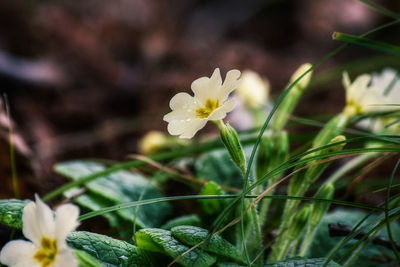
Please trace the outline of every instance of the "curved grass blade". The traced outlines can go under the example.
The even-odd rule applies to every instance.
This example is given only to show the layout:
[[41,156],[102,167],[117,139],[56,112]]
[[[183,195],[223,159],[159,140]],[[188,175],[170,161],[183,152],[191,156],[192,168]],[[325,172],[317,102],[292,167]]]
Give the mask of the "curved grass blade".
[[390,225],[389,216],[389,209],[390,189],[393,182],[394,176],[400,164],[400,159],[399,159],[396,164],[393,170],[388,183],[386,196],[385,203],[385,218],[387,229],[389,239],[392,246],[393,251],[397,259],[398,263],[400,263],[400,255],[394,240],[393,239],[392,233]]
[[369,0],[357,0],[367,6],[373,10],[379,13],[395,19],[396,19],[400,18],[400,14],[394,12],[373,2]]
[[386,43],[375,41],[360,37],[344,33],[336,32],[334,32],[332,37],[334,41],[335,40],[341,41],[347,43],[353,44],[366,47],[375,50],[392,54],[399,56],[400,56],[400,46],[397,46]]

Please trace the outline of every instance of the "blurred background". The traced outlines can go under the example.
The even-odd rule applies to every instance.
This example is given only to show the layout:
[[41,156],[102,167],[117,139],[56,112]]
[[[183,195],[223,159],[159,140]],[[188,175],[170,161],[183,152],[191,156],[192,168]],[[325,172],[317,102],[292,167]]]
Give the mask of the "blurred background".
[[[369,9],[357,0],[221,0],[217,1],[197,0],[152,0],[74,1],[60,0],[54,1],[17,0],[13,1],[0,1],[0,89],[8,98],[11,123],[3,110],[0,116],[1,137],[0,146],[0,173],[3,184],[0,188],[0,199],[13,197],[10,163],[8,130],[12,124],[17,157],[16,162],[22,198],[31,198],[35,192],[43,194],[66,181],[52,173],[52,165],[58,161],[80,158],[104,158],[112,160],[124,160],[128,154],[137,152],[137,144],[140,137],[150,130],[166,131],[166,123],[161,119],[168,110],[169,99],[179,91],[190,91],[190,83],[198,77],[211,75],[215,67],[220,67],[223,74],[234,68],[241,70],[251,69],[270,80],[272,97],[277,97],[296,68],[304,62],[315,63],[341,44],[331,39],[333,31],[338,31],[358,35],[391,20]],[[350,47],[316,69],[312,84],[296,110],[297,116],[329,115],[341,110],[344,103],[344,90],[340,82],[342,70],[348,69],[352,78],[365,71],[377,71],[386,66],[399,67],[398,58],[359,47]],[[371,38],[392,43],[399,41],[399,26],[374,34]],[[393,11],[400,11],[400,1],[387,0],[378,2]]]

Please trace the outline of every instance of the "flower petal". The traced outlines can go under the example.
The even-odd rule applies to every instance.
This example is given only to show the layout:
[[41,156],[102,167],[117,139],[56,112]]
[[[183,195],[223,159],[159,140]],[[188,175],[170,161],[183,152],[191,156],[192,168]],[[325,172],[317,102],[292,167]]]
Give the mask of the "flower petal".
[[66,248],[66,249],[61,250],[57,255],[54,262],[53,263],[52,267],[66,267],[64,266],[72,267],[76,267],[78,266],[78,262],[75,257],[71,249]]
[[206,125],[207,121],[206,119],[199,119],[188,122],[187,121],[185,128],[183,132],[179,137],[181,138],[188,139],[192,138],[196,133]]
[[9,242],[5,245],[1,251],[0,257],[0,261],[4,264],[10,266],[22,266],[20,267],[40,266],[38,262],[33,259],[33,257],[36,251],[36,248],[34,244],[30,242],[21,240],[18,240]]
[[195,100],[193,97],[186,93],[181,92],[181,93],[176,94],[170,101],[169,105],[172,110],[181,109],[185,109],[194,105],[195,105]]
[[192,119],[188,120],[175,120],[171,121],[168,125],[168,132],[172,135],[180,135],[180,138],[192,138],[198,130],[199,130],[204,127],[207,122],[207,119]]
[[194,94],[194,98],[198,100],[200,103],[204,103],[210,96],[209,96],[207,88],[209,87],[210,79],[207,77],[201,77],[192,82],[191,87],[192,90]]
[[236,104],[236,103],[235,99],[231,99],[227,101],[221,106],[211,113],[209,117],[208,116],[208,120],[219,120],[225,118],[227,113],[233,110]]
[[36,223],[40,229],[41,237],[43,236],[51,238],[54,238],[55,222],[53,211],[42,201],[38,195],[35,195],[36,205]]
[[24,207],[23,212],[23,232],[24,236],[30,240],[35,244],[40,247],[41,236],[42,238],[41,230],[37,222],[36,206],[36,202],[30,202]]
[[349,102],[355,102],[366,93],[366,89],[368,88],[368,85],[371,80],[371,76],[367,74],[363,74],[365,75],[358,76],[354,82],[347,88],[346,95],[346,101]]
[[76,228],[79,224],[77,220],[79,215],[79,209],[77,206],[70,204],[66,204],[61,206],[56,210],[56,225],[55,232],[56,238],[58,242],[65,242],[65,240],[68,234]]
[[218,98],[220,102],[224,102],[228,97],[230,93],[238,87],[240,82],[239,78],[241,74],[242,73],[238,70],[229,70],[227,74],[223,85],[222,86],[219,93]]

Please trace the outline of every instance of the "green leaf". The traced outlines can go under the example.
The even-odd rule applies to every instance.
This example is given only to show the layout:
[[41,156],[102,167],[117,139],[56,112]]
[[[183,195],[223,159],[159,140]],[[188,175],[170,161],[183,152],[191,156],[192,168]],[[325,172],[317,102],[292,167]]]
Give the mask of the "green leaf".
[[243,182],[243,178],[240,169],[234,164],[229,155],[226,149],[219,149],[214,151],[204,154],[198,158],[195,164],[196,177],[206,180],[213,181],[220,185],[224,185],[238,188],[242,188]]
[[[174,259],[181,256],[184,253],[188,251],[191,248],[185,245],[184,245],[177,240],[172,236],[170,231],[165,230],[161,229],[150,228],[146,229],[143,229],[137,232],[135,236],[136,241],[138,247],[147,250],[163,253],[170,256]],[[217,259],[215,257],[197,248],[195,250],[191,251],[180,258],[177,262],[184,266],[191,267],[204,267],[213,265]]]
[[[264,267],[319,267],[323,266],[324,263],[326,259],[324,258],[312,258],[308,259],[290,259],[283,261],[281,261],[270,264],[265,265]],[[338,267],[342,266],[332,261],[326,266],[331,267]]]
[[[198,200],[201,206],[203,212],[208,215],[213,215],[218,213],[222,211],[227,205],[227,200],[225,199],[206,199],[202,200]],[[216,183],[214,181],[210,181],[203,186],[199,194],[202,195],[224,195],[225,191]]]
[[341,41],[347,43],[355,44],[357,45],[366,47],[371,49],[388,53],[399,56],[400,54],[400,46],[397,46],[381,42],[379,42],[371,40],[365,38],[352,35],[338,32],[333,33],[333,39]]
[[170,220],[161,227],[162,229],[169,230],[174,227],[184,225],[200,226],[201,225],[201,221],[199,217],[198,216],[193,214],[194,215],[187,215],[175,218]]
[[77,260],[79,264],[79,267],[101,267],[101,264],[93,257],[89,254],[81,250],[73,250],[75,257]]
[[[207,242],[200,247],[208,252],[210,252],[227,258],[232,259],[240,263],[245,264],[246,262],[244,257],[240,250],[226,240],[221,237],[217,235],[213,237]],[[191,226],[178,226],[171,229],[172,235],[181,242],[185,244],[190,246],[194,246],[203,241],[207,239],[209,232],[205,229],[199,227]]]
[[[324,257],[335,247],[337,243],[341,241],[345,237],[329,237],[329,231],[328,224],[333,223],[342,223],[351,226],[356,225],[367,213],[357,210],[336,209],[336,210],[324,216],[319,225],[316,229],[314,237],[306,256],[311,258]],[[384,263],[388,265],[395,264],[395,258],[393,252],[389,249],[371,242],[364,249],[359,256],[354,262],[352,266],[374,267]],[[339,250],[334,259],[338,259],[358,240],[351,240]],[[391,229],[394,237],[397,237],[397,242],[400,241],[400,224],[394,221],[391,225]],[[378,233],[379,236],[387,237],[386,228]],[[366,222],[372,222],[376,219],[371,215],[371,219]]]
[[137,247],[126,242],[114,239],[103,235],[81,231],[77,231],[71,233],[67,238],[67,242],[69,246],[75,249],[84,251],[99,261],[102,265],[107,267],[120,266],[130,266],[134,267],[153,266],[157,266],[147,252]]
[[[126,202],[138,201],[143,193],[142,200],[147,199],[158,198],[163,196],[159,189],[154,186],[145,178],[138,174],[126,171],[119,171],[89,182],[86,186],[89,192],[106,199],[115,204],[120,204]],[[157,203],[159,204],[149,205],[144,208],[139,207],[136,219],[136,225],[140,228],[153,227],[160,226],[171,212],[171,207],[169,203]],[[105,169],[105,165],[91,161],[71,161],[60,163],[55,165],[55,171],[60,174],[75,180],[96,173]],[[117,211],[117,214],[126,220],[133,221],[133,217],[135,212],[134,208],[130,209],[122,209]],[[90,204],[84,206],[94,208],[93,195],[91,195]],[[99,205],[99,201],[95,204]]]
[[0,200],[0,223],[8,226],[13,228],[22,229],[22,216],[23,210],[26,204],[30,202],[30,200],[7,199],[6,199],[2,200]]

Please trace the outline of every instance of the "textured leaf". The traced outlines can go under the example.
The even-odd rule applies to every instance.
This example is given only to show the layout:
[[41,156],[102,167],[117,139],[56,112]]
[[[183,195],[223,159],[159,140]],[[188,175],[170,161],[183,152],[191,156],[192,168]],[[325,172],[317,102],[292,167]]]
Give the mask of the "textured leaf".
[[[165,230],[161,229],[149,228],[147,229],[143,229],[137,232],[135,236],[138,247],[147,250],[164,253],[164,254],[168,255],[174,259],[178,257],[190,249],[190,247],[184,245],[177,240],[172,236],[170,231]],[[196,249],[186,254],[177,261],[177,262],[184,266],[191,267],[204,267],[213,265],[217,259],[215,257],[199,249]]]
[[[319,267],[323,266],[324,263],[326,259],[324,258],[313,258],[309,259],[290,259],[283,261],[281,261],[270,264],[265,265],[264,267]],[[338,267],[342,266],[332,261],[326,266],[329,267]]]
[[[92,181],[86,185],[90,192],[102,197],[115,204],[136,201],[142,197],[142,199],[158,198],[163,196],[161,192],[146,179],[142,176],[138,174],[126,171],[119,171]],[[170,203],[164,202],[138,208],[136,221],[136,225],[140,228],[160,226],[164,221],[171,211]],[[104,165],[93,161],[71,161],[57,164],[54,169],[58,173],[75,180],[106,169]],[[134,212],[136,208],[118,210],[117,214],[126,220],[133,221]],[[94,202],[89,205],[94,207]],[[85,207],[89,207],[88,203]],[[91,199],[94,196],[90,195]]]
[[187,215],[179,217],[170,220],[161,227],[162,229],[169,230],[174,227],[182,225],[186,225],[199,226],[201,225],[201,221],[199,217],[196,215]]
[[26,204],[30,202],[29,200],[7,199],[3,199],[5,200],[0,200],[0,223],[8,226],[13,228],[22,229],[22,216],[23,210]]
[[[326,256],[337,243],[341,241],[345,237],[330,237],[328,225],[330,223],[342,223],[351,226],[355,226],[367,213],[357,210],[350,210],[338,209],[324,216],[316,230],[314,237],[306,256],[312,258],[322,257]],[[363,250],[358,258],[353,262],[352,266],[356,267],[360,266],[367,267],[381,266],[390,266],[396,263],[394,254],[391,250],[377,244],[369,243]],[[394,221],[391,226],[393,236],[399,243],[400,239],[400,224]],[[350,240],[345,246],[340,249],[334,258],[334,260],[339,258],[358,240]],[[386,237],[387,237],[386,230],[386,226],[385,229],[377,234]],[[375,220],[373,216],[371,216],[371,221]]]
[[153,266],[158,266],[152,261],[152,257],[145,251],[137,247],[126,242],[114,239],[103,235],[81,231],[77,231],[71,233],[67,238],[68,245],[73,248],[84,251],[99,261],[102,265],[107,267],[118,266],[130,266],[134,267]]
[[238,188],[242,188],[243,182],[243,178],[240,170],[234,163],[231,159],[226,149],[220,149],[204,154],[198,158],[195,164],[196,176],[202,179],[213,181],[217,183],[217,184],[230,186]]
[[79,265],[79,267],[101,267],[101,264],[93,257],[89,254],[81,250],[73,250],[75,257],[78,261]]
[[[221,212],[227,205],[228,201],[225,199],[202,199],[204,200],[199,200],[202,210],[206,215],[213,215]],[[202,195],[221,195],[225,194],[225,191],[221,189],[221,188],[218,184],[213,181],[211,181],[204,185],[199,194]]]
[[[246,263],[244,257],[240,251],[240,250],[226,240],[221,237],[217,235],[213,237],[207,242],[202,245],[201,248],[208,252],[211,252],[215,254],[220,255],[244,264]],[[172,235],[181,242],[186,245],[193,246],[205,240],[208,236],[208,231],[199,227],[191,226],[178,226],[171,229]]]

